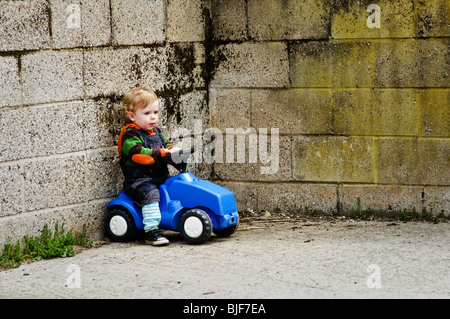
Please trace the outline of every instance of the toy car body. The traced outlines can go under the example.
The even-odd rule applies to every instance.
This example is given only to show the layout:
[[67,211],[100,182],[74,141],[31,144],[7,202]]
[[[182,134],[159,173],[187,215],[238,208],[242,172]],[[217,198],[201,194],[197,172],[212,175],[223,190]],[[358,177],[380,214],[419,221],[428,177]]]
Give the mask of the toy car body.
[[[197,178],[191,172],[185,172],[186,162],[177,165],[168,159],[170,163],[180,170],[180,174],[168,178],[160,187],[160,203],[161,219],[159,228],[180,232],[185,240],[193,244],[201,244],[208,240],[213,232],[219,236],[228,236],[235,232],[239,224],[239,218],[233,193],[227,189],[211,182]],[[128,241],[133,240],[138,232],[143,231],[143,218],[141,208],[134,204],[134,200],[122,191],[118,196],[107,204],[109,212],[106,222],[106,231],[109,238],[114,241]]]

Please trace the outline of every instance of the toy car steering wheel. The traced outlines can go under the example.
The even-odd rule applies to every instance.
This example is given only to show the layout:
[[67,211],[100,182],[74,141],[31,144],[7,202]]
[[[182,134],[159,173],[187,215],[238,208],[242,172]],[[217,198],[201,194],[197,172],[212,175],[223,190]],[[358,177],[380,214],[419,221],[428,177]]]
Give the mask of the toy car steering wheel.
[[182,173],[186,172],[188,157],[195,151],[194,147],[189,147],[191,148],[187,148],[176,151],[171,153],[167,153],[165,157],[164,158],[167,162],[169,164],[173,166]]

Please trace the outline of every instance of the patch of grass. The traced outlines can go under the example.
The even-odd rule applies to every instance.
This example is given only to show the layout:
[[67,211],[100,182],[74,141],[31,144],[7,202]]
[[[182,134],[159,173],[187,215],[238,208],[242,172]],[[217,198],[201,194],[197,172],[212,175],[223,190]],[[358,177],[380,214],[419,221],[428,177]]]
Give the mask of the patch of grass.
[[11,243],[11,241],[5,244],[3,249],[0,253],[0,268],[17,268],[24,260],[36,260],[60,257],[70,257],[76,255],[72,247],[77,246],[88,247],[92,244],[92,240],[86,235],[86,225],[83,225],[83,231],[74,235],[72,230],[65,232],[64,223],[60,229],[58,224],[55,225],[55,230],[53,233],[46,224],[40,236],[30,236],[26,235],[15,243]]
[[[415,206],[411,209],[401,209],[396,212],[398,220],[403,221],[419,220],[437,223],[445,220],[444,210],[434,215],[432,207],[428,210],[424,208],[421,214],[417,212]],[[356,209],[352,209],[349,213],[351,218],[356,219],[364,219],[368,217],[371,219],[375,217],[373,212],[371,208],[363,209],[362,210],[361,201],[358,196],[356,205]],[[390,216],[395,217],[396,216]]]
[[431,207],[429,211],[428,212],[425,208],[422,213],[422,218],[428,221],[432,222],[437,223],[442,219],[444,218],[444,212],[442,211],[439,213],[435,215],[434,213],[433,215],[433,210]]
[[401,209],[398,213],[398,219],[402,221],[408,221],[412,219],[413,218],[409,213],[407,209],[405,208],[406,209]]
[[430,208],[429,211],[427,209],[423,209],[421,214],[418,213],[414,207],[412,210],[402,209],[398,212],[398,219],[402,221],[419,220],[437,223],[441,221],[445,220],[445,215],[443,211],[440,212],[436,214],[433,213],[433,208]]

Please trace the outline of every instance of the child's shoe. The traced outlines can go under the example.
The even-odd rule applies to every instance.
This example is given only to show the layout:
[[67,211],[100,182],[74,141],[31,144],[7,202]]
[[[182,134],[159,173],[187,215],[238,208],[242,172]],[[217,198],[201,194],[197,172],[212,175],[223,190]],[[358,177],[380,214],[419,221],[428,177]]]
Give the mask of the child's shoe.
[[165,245],[169,243],[169,240],[165,238],[163,232],[159,229],[157,228],[146,232],[145,235],[145,243],[148,244],[154,245],[156,246]]

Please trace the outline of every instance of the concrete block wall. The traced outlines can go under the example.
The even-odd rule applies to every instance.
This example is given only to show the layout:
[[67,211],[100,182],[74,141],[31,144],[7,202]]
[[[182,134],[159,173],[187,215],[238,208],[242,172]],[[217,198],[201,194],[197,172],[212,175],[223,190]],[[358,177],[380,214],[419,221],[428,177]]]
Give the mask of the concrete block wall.
[[[261,174],[262,162],[226,163],[198,163],[192,167],[196,174],[223,184],[235,192],[239,210],[336,213],[345,214],[354,208],[359,197],[363,209],[390,213],[404,208],[448,213],[450,206],[449,179],[449,3],[444,0],[425,1],[413,0],[388,1],[296,0],[281,1],[239,0],[49,0],[5,1],[0,2],[0,184],[0,242],[39,232],[45,224],[63,223],[79,231],[85,223],[91,235],[101,236],[107,202],[120,191],[122,178],[117,162],[116,145],[120,127],[119,106],[123,94],[132,87],[141,86],[152,88],[161,96],[163,127],[170,132],[181,126],[191,131],[196,121],[201,121],[202,131],[211,126],[225,133],[227,128],[279,129],[279,168],[274,174]],[[369,28],[367,7],[374,3],[380,7],[380,28]],[[253,146],[246,144],[246,155]]]
[[234,118],[237,127],[280,128],[280,165],[277,174],[260,176],[258,165],[214,164],[215,173],[226,186],[237,192],[241,209],[252,206],[258,210],[346,214],[357,209],[358,197],[362,209],[395,216],[401,210],[450,214],[450,145],[449,134],[450,100],[449,54],[450,8],[448,1],[417,1],[411,0],[389,1],[343,1],[339,0],[299,1],[213,0],[214,49],[216,65],[210,87],[214,92],[212,122],[231,126]]

